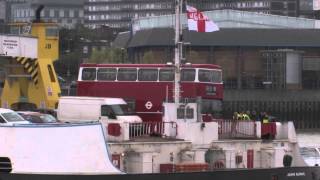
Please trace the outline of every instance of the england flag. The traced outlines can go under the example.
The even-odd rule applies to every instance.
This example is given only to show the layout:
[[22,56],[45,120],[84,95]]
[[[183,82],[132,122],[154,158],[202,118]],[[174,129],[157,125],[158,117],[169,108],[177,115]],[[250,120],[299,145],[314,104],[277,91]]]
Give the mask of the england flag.
[[213,21],[209,20],[209,18],[195,8],[191,6],[187,5],[186,7],[187,9],[188,27],[188,29],[191,31],[204,32],[210,32],[219,31],[219,28]]

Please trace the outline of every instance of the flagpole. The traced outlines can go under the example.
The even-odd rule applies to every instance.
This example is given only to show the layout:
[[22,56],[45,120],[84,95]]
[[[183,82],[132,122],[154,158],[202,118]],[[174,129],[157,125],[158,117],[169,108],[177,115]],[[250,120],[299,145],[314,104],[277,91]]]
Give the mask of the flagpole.
[[180,16],[182,13],[182,1],[184,0],[176,0],[175,9],[175,55],[174,59],[175,69],[174,90],[174,101],[175,103],[179,103],[180,101],[180,93],[181,95],[180,88],[181,68],[182,46],[182,28]]

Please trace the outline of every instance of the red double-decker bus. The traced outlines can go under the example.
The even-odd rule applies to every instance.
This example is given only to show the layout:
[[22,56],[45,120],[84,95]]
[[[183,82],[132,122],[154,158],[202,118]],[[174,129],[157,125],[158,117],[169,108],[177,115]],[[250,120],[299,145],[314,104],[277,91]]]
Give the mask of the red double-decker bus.
[[[171,102],[175,99],[173,98],[174,80],[174,66],[165,64],[82,64],[80,68],[77,84],[77,96],[84,96],[109,97],[117,97],[125,99],[128,103],[138,114],[145,121],[161,121],[162,117],[162,102]],[[221,67],[217,65],[207,64],[190,64],[181,66],[181,102],[199,102],[202,114],[211,114],[215,117],[220,115],[222,110],[223,88]]]

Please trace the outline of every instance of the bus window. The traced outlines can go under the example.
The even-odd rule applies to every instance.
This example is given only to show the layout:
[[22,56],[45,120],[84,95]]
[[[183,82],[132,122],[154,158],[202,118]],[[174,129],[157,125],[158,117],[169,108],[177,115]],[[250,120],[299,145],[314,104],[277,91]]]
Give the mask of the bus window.
[[199,76],[198,78],[200,82],[207,82],[220,83],[221,81],[222,76],[221,71],[212,70],[208,70],[200,69],[199,72]]
[[111,81],[115,81],[116,79],[116,70],[117,72],[116,68],[100,68],[99,70],[98,68],[97,76],[97,80]]
[[213,77],[212,71],[208,70],[206,70],[200,69],[199,72],[199,76],[198,78],[200,82],[212,82],[212,78],[213,80],[212,75]]
[[181,74],[181,81],[194,81],[195,79],[195,69],[182,69]]
[[173,81],[174,79],[174,74],[173,69],[160,69],[159,74],[159,81]]
[[137,79],[137,70],[132,68],[120,68],[118,69],[118,73],[117,80],[120,81],[136,81]]
[[138,78],[139,81],[157,81],[158,77],[158,70],[156,69],[139,69]]
[[95,80],[96,78],[96,69],[94,68],[83,68],[82,73],[82,80]]
[[222,79],[222,72],[220,71],[213,71],[213,82],[217,83],[221,83]]

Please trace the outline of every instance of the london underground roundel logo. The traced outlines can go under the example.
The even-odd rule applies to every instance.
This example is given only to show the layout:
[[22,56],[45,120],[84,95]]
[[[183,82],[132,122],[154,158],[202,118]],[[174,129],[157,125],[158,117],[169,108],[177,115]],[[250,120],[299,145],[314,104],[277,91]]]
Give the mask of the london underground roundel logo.
[[146,109],[150,110],[152,108],[153,104],[152,105],[151,101],[147,101],[145,105]]

